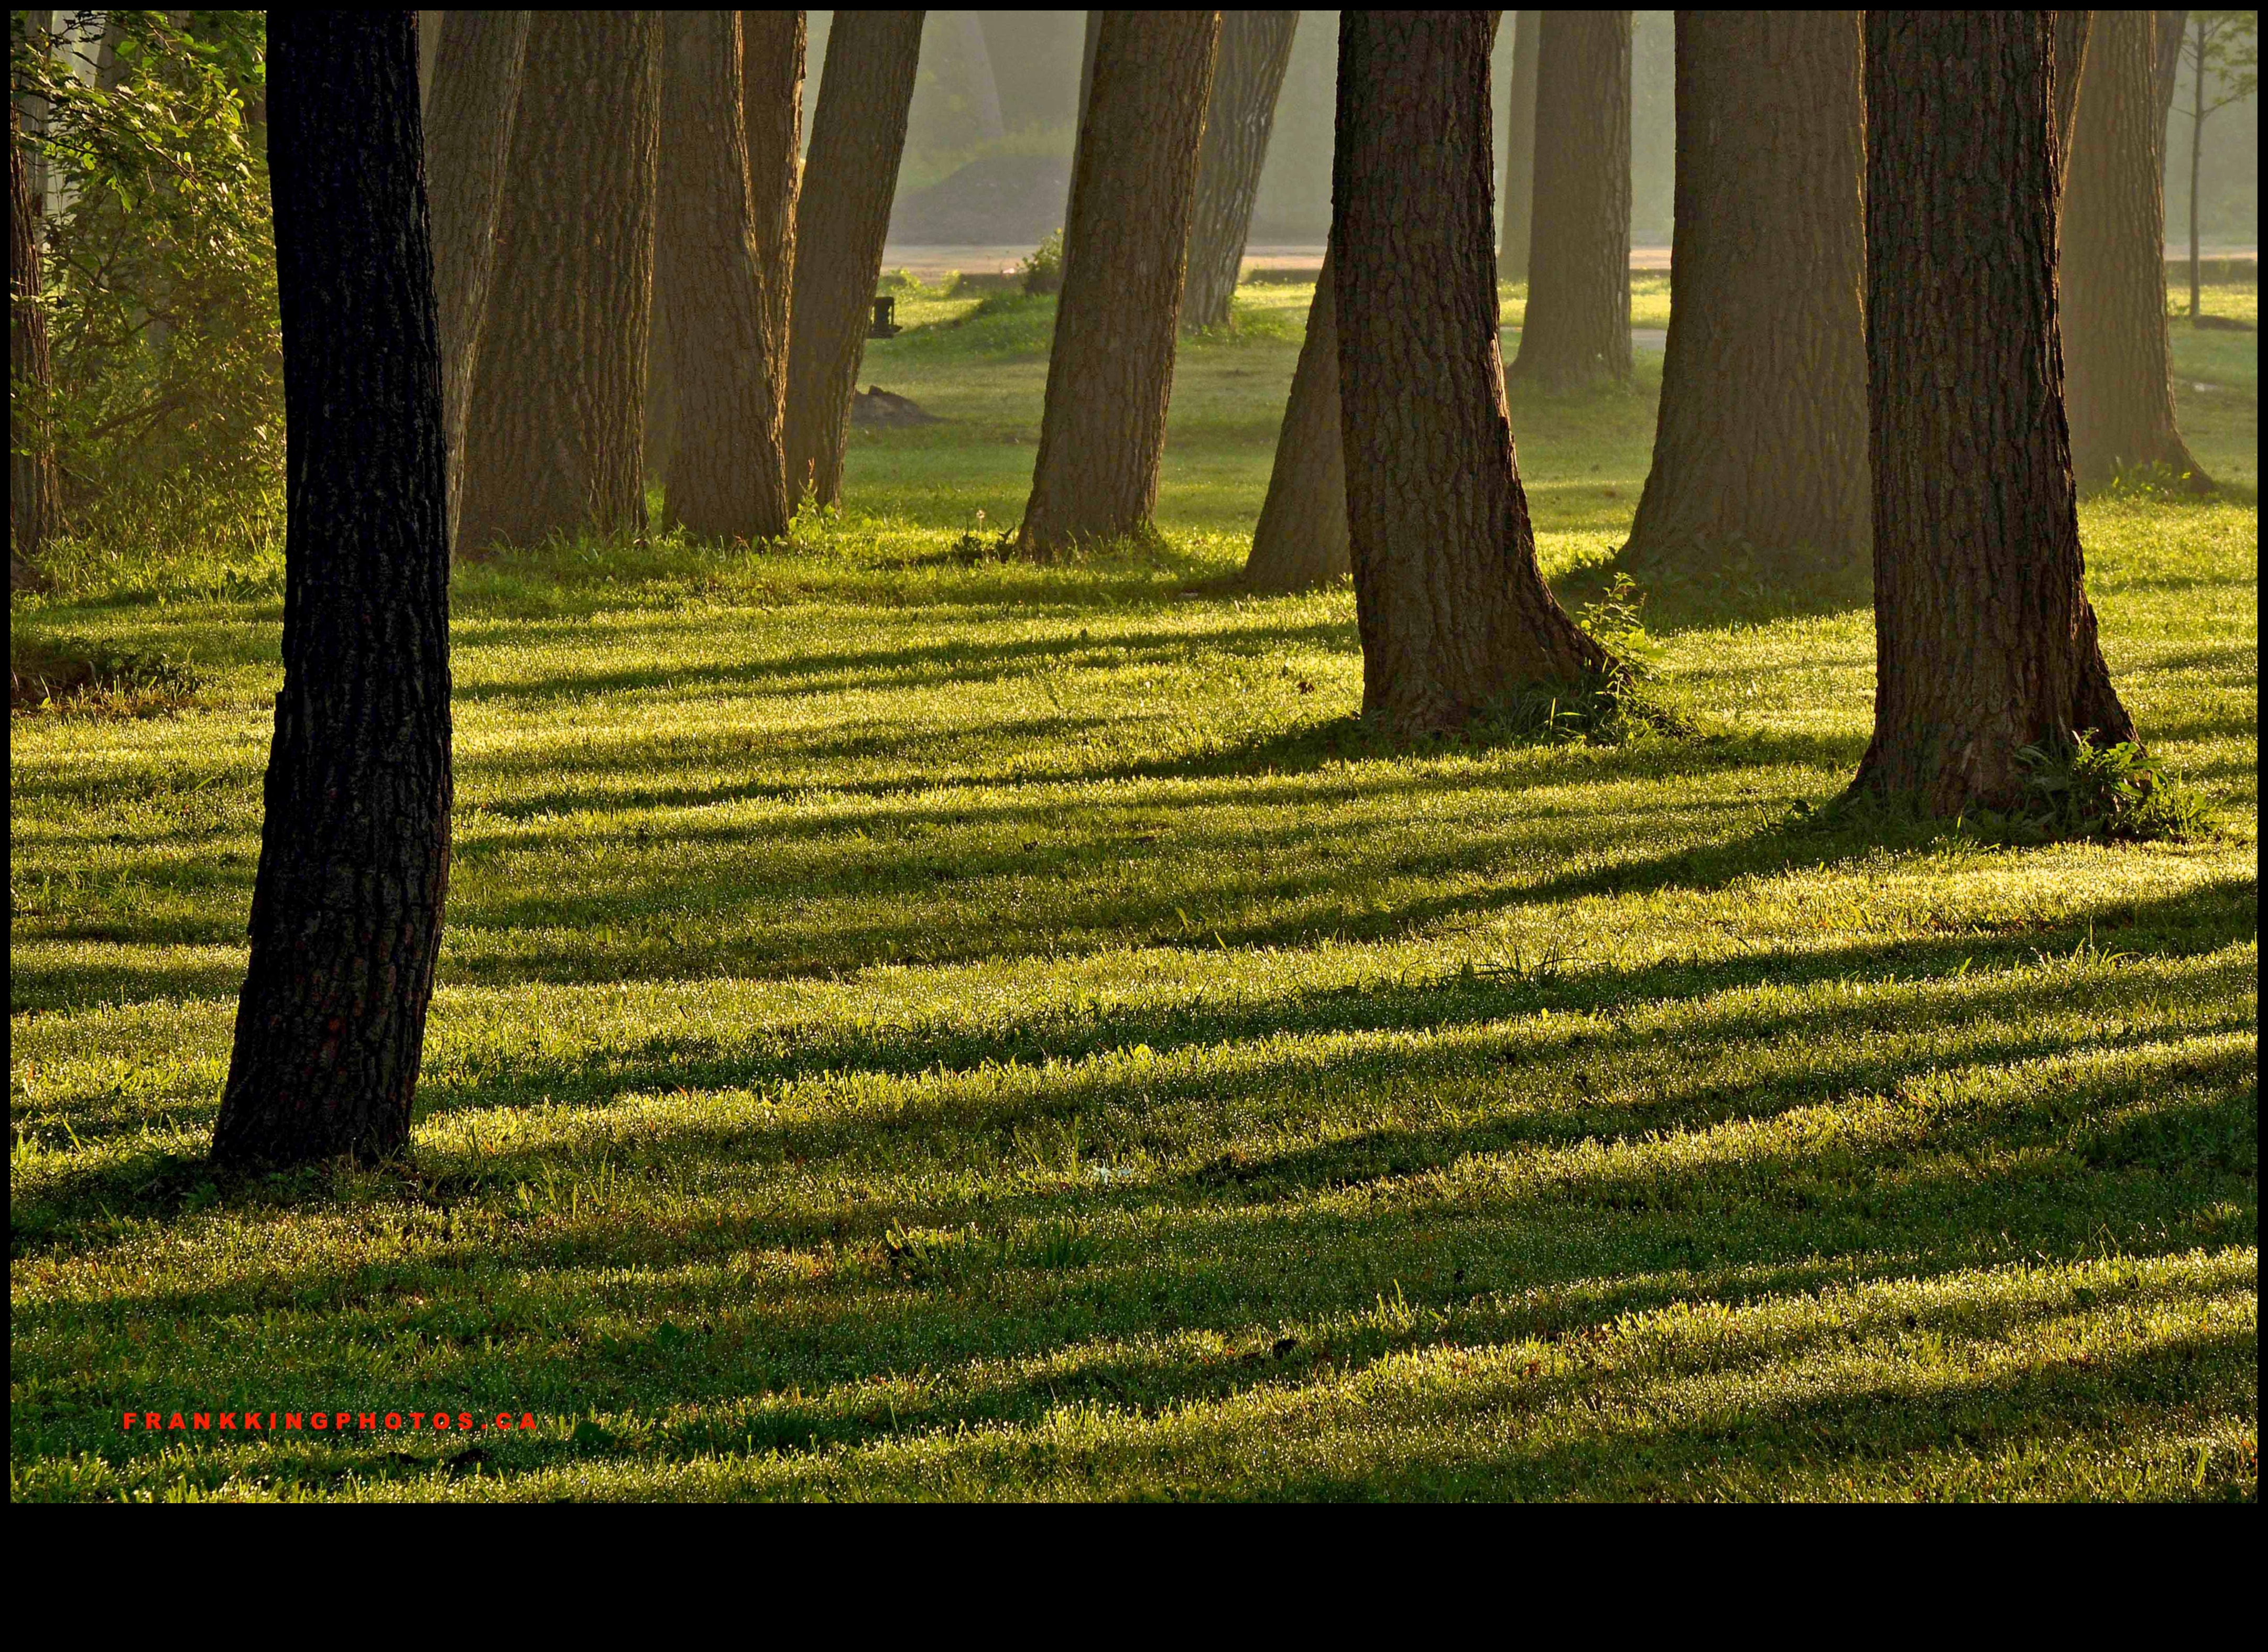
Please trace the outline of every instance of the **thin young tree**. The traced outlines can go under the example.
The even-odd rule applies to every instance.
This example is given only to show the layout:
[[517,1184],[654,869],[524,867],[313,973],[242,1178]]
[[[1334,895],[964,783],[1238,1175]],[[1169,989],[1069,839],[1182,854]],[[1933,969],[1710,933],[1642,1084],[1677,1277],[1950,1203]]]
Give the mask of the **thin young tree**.
[[1232,307],[1278,102],[1290,60],[1300,14],[1295,11],[1224,11],[1217,63],[1209,100],[1189,235],[1188,276],[1181,311],[1184,331],[1229,326]]
[[2085,590],[2058,350],[2051,14],[2033,11],[1867,13],[1868,316],[1877,653],[1876,726],[1853,787],[1911,800],[1933,815],[2015,806],[2024,795],[2024,750],[2090,733],[2105,741],[2133,740],[2135,726],[2109,681]]
[[1087,112],[1074,173],[1065,261],[1032,491],[1017,539],[1022,554],[1043,558],[1063,555],[1086,542],[1147,531],[1155,505],[1171,385],[1187,232],[1219,22],[1218,12],[1113,11],[1102,16]]
[[284,383],[286,525],[284,675],[266,778],[262,844],[252,903],[249,962],[212,1148],[215,1166],[233,1172],[347,1158],[379,1162],[406,1152],[448,881],[452,790],[446,493],[440,352],[423,180],[416,45],[412,13],[276,11],[268,20],[269,151]]
[[1365,675],[1364,711],[1403,737],[1454,730],[1514,691],[1543,684],[1575,686],[1615,668],[1609,654],[1569,618],[1544,585],[1513,447],[1498,346],[1489,79],[1492,17],[1486,11],[1421,13],[1342,12],[1331,240],[1350,543]]
[[788,476],[793,490],[828,505],[840,498],[851,402],[868,328],[868,306],[880,276],[895,187],[904,146],[925,13],[920,11],[838,11],[828,35],[797,222],[785,436]]
[[1510,370],[1513,378],[1554,392],[1629,379],[1632,370],[1630,321],[1631,12],[1551,11],[1543,14],[1537,98],[1528,291],[1518,355]]
[[[2191,71],[2191,101],[2185,112],[2189,118],[2188,231],[2189,315],[2194,324],[2201,313],[2201,173],[2205,122],[2218,111],[2251,98],[2257,90],[2257,10],[2199,11],[2190,13],[2180,59]],[[2215,96],[2207,94],[2208,75],[2213,78]]]
[[492,290],[466,426],[459,521],[462,549],[475,554],[500,542],[534,545],[553,534],[640,532],[644,527],[643,443],[644,383],[651,309],[661,48],[659,12],[544,11],[533,14],[498,224]]
[[2082,484],[2104,483],[2126,468],[2160,468],[2198,488],[2210,485],[2179,431],[2171,387],[2171,358],[2165,312],[2161,142],[2155,140],[2156,12],[2106,11],[2095,13],[2061,208],[2060,299],[2066,395],[2073,461]]
[[53,368],[42,292],[41,218],[29,187],[19,103],[11,99],[11,590],[38,584],[40,559],[45,542],[60,527],[63,511],[61,483],[48,405],[53,388]]
[[1513,12],[1513,71],[1506,106],[1506,124],[1497,138],[1502,161],[1498,205],[1498,273],[1500,281],[1520,284],[1528,279],[1535,173],[1539,63],[1543,13],[1538,10]]
[[450,462],[450,543],[456,546],[463,471],[463,445],[495,266],[497,220],[518,107],[531,13],[524,11],[419,12],[421,49],[432,58],[423,99],[425,162],[444,371],[444,424]]
[[1787,572],[1864,573],[1869,555],[1865,336],[1864,151],[1859,16],[1854,11],[1686,11],[1676,16],[1675,114],[1677,135],[1672,305],[1653,461],[1624,557],[1635,567],[1690,566],[1735,550],[1761,554]]

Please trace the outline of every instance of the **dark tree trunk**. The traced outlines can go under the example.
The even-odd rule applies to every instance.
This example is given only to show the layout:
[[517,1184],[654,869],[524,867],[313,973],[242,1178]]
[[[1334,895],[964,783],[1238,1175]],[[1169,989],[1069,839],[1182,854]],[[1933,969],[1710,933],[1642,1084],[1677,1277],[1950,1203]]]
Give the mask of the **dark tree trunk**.
[[2133,725],[2109,683],[2084,586],[2058,342],[2052,32],[2048,12],[1867,12],[1867,18],[1868,299],[1877,651],[1876,726],[1854,785],[1914,800],[1932,815],[2017,805],[2022,796],[2022,749],[2090,730],[2108,740],[2133,739]]
[[1528,279],[1535,180],[1538,74],[1543,14],[1541,11],[1515,11],[1513,69],[1506,127],[1498,140],[1503,159],[1498,214],[1498,273],[1500,281],[1520,284]]
[[802,192],[799,207],[786,419],[787,471],[794,490],[828,505],[839,500],[851,400],[869,325],[870,304],[878,281],[916,79],[924,11],[846,11],[837,12],[828,38],[806,167],[811,187]]
[[1186,330],[1227,327],[1280,89],[1287,70],[1299,18],[1297,11],[1228,11],[1223,12],[1220,40],[1204,135],[1189,237],[1188,277],[1182,306],[1182,324]]
[[531,13],[522,11],[466,11],[449,13],[421,13],[421,47],[426,36],[438,36],[425,101],[425,159],[444,372],[444,423],[450,462],[451,543],[455,546],[462,487],[464,437],[479,358],[494,268],[498,216],[519,101]]
[[2155,107],[2155,12],[2104,11],[2095,15],[2062,212],[2061,314],[2072,457],[2082,484],[2102,483],[2124,468],[2161,466],[2199,486],[2210,486],[2176,427],[2165,306],[2161,136]]
[[1627,381],[1632,371],[1630,325],[1631,12],[1553,11],[1544,13],[1538,83],[1533,213],[1528,296],[1520,347],[1511,375],[1548,390],[1568,390],[1602,380]]
[[1488,65],[1492,19],[1487,11],[1424,13],[1342,11],[1331,242],[1351,550],[1365,667],[1364,711],[1404,737],[1454,729],[1514,690],[1540,683],[1574,684],[1612,667],[1610,657],[1568,618],[1544,585],[1515,459],[1498,350]]
[[661,27],[656,12],[541,11],[533,14],[498,225],[498,247],[466,433],[460,505],[461,545],[475,553],[501,541],[532,545],[554,534],[641,532],[644,526],[642,409],[652,293]]
[[1864,573],[1869,552],[1865,336],[1864,149],[1858,12],[1713,11],[1677,13],[1675,226],[1673,299],[1653,462],[1624,555],[1636,566],[1689,565],[1737,544],[1763,552],[1788,568]]
[[26,588],[39,582],[39,562],[46,540],[58,529],[62,515],[62,494],[48,404],[53,387],[52,365],[45,311],[41,306],[42,276],[41,218],[30,194],[19,108],[11,99],[11,589]]
[[678,429],[667,471],[666,496],[669,518],[698,539],[757,541],[778,537],[788,527],[784,488],[770,480],[763,457],[771,387],[764,371],[767,343],[749,200],[750,175],[741,98],[741,13],[727,10],[666,12],[656,256],[656,308],[664,313]]
[[1335,582],[1351,572],[1338,371],[1338,340],[1335,321],[1333,260],[1327,247],[1279,436],[1270,479],[1244,573],[1244,582],[1256,590],[1290,591]]
[[441,928],[449,864],[452,789],[446,498],[440,353],[423,183],[416,47],[412,12],[275,11],[269,25],[270,150],[287,432],[284,669],[266,781],[262,846],[252,904],[249,963],[211,1154],[217,1168],[239,1170],[350,1157],[369,1163],[405,1153]]
[[[1084,147],[1086,122],[1101,24],[1105,12],[1090,9],[1084,13],[1081,61],[1075,125],[1074,184],[1077,172],[1077,151]],[[1069,250],[1068,226],[1071,218],[1068,196],[1064,214],[1065,262]]]
[[1104,13],[1087,114],[1076,165],[1066,242],[1077,254],[1067,260],[1057,318],[1034,485],[1018,540],[1024,554],[1045,557],[1069,552],[1080,543],[1147,531],[1156,498],[1170,392],[1187,232],[1219,26],[1217,11]]
[[2067,179],[2078,102],[2095,13],[2090,11],[2059,11],[2053,12],[2053,46],[2056,61],[2054,123],[2058,178]]
[[805,13],[797,11],[742,12],[744,120],[750,184],[750,211],[761,288],[762,400],[766,416],[760,446],[748,455],[769,497],[777,490],[777,505],[767,505],[767,515],[776,514],[784,533],[798,500],[790,484],[785,455],[785,416],[790,350],[789,332],[801,163],[801,122],[806,38]]

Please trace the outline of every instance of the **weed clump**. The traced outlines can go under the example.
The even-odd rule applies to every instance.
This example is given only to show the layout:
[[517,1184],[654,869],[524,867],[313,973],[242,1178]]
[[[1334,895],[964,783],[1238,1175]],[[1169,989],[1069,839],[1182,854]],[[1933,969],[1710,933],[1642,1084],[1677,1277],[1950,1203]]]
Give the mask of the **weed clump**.
[[2018,756],[2029,771],[2025,785],[2036,801],[2016,817],[2055,837],[2115,841],[2185,840],[2210,834],[2213,827],[2206,803],[2195,791],[2148,763],[2139,747],[2128,741],[2097,747],[2083,734],[2073,733],[2065,739],[2025,748]]
[[203,684],[203,677],[188,659],[167,653],[101,646],[82,649],[11,639],[11,712],[31,713],[70,711],[99,715],[144,716],[178,710],[188,704]]
[[1040,243],[1018,266],[1021,279],[1021,291],[1027,296],[1042,296],[1059,293],[1063,281],[1064,230],[1059,226]]

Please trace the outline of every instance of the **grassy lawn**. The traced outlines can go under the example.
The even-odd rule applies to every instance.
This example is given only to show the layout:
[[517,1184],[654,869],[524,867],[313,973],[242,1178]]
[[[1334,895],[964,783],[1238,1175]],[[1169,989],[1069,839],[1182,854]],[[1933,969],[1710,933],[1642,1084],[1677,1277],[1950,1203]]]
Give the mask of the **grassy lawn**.
[[[409,1174],[311,1176],[223,1196],[199,1169],[225,1068],[258,834],[282,597],[274,546],[89,548],[12,611],[12,645],[189,660],[195,694],[97,700],[11,717],[11,1493],[18,1498],[1102,1497],[2250,1498],[2257,1497],[2257,336],[2175,328],[2183,417],[2220,497],[2105,494],[2081,509],[2090,581],[2112,667],[2157,755],[2212,798],[2220,832],[2186,844],[2005,848],[1964,833],[1821,831],[1796,819],[1848,778],[1870,726],[1872,617],[1823,595],[1708,581],[1652,594],[1662,694],[1703,726],[1695,740],[1381,750],[1353,727],[1361,673],[1348,593],[1254,600],[1232,590],[1265,482],[1310,290],[1249,286],[1238,332],[1182,353],[1156,549],[1061,568],[998,564],[955,549],[1016,519],[1035,456],[1050,306],[914,294],[861,372],[949,422],[855,438],[845,513],[804,520],[790,549],[755,555],[682,543],[556,545],[463,570],[456,586],[458,849]],[[1643,348],[1634,389],[1512,405],[1547,569],[1580,602],[1628,526],[1646,471],[1660,354]],[[129,1434],[122,1412],[526,1414],[532,1430]],[[2213,290],[2220,313],[2255,315],[2252,289]]]

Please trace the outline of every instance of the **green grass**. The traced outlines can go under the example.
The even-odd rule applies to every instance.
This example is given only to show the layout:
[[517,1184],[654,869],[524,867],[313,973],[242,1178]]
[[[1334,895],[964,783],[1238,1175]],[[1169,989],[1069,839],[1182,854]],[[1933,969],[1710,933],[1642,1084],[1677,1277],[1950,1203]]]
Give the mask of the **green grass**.
[[[554,546],[461,571],[456,592],[458,851],[409,1176],[325,1175],[224,1192],[200,1169],[227,1056],[259,824],[282,590],[274,538],[80,547],[12,616],[16,647],[195,662],[187,699],[80,701],[11,720],[11,1493],[46,1498],[1092,1497],[2256,1498],[2257,1482],[2257,408],[2250,335],[2175,333],[2190,432],[2222,497],[2091,498],[2081,522],[2107,653],[2155,755],[2210,799],[2222,830],[2187,844],[2002,848],[1968,833],[1801,823],[1852,771],[1869,726],[1871,618],[1817,592],[1655,593],[1660,693],[1705,729],[1696,740],[1381,749],[1354,730],[1361,671],[1346,591],[1263,601],[1233,594],[1309,295],[1248,287],[1236,334],[1183,347],[1156,548],[1058,568],[956,560],[959,535],[1012,526],[1029,477],[1051,306],[916,295],[861,372],[951,422],[854,439],[845,513],[804,520],[790,549],[752,556],[681,542]],[[1645,472],[1660,356],[1643,350],[1634,388],[1512,405],[1548,570],[1575,599],[1625,529]],[[527,1433],[123,1434],[121,1411],[526,1412]]]

